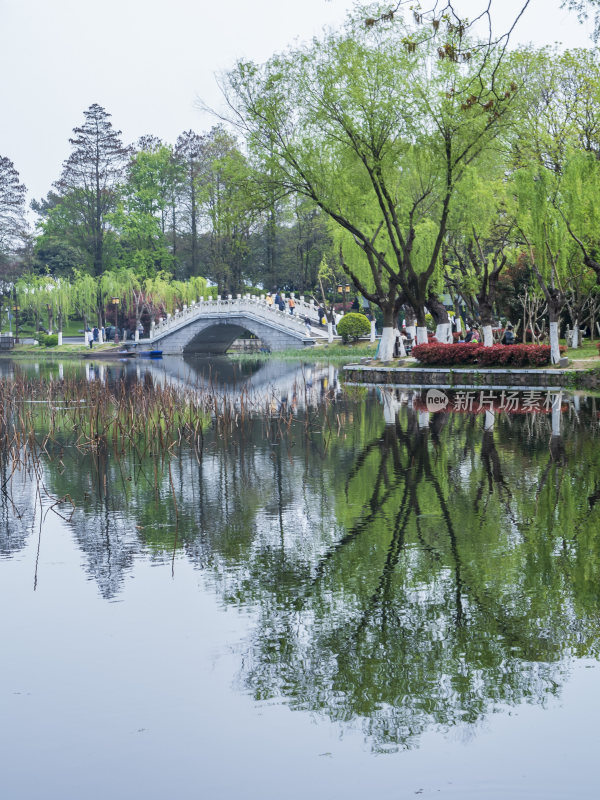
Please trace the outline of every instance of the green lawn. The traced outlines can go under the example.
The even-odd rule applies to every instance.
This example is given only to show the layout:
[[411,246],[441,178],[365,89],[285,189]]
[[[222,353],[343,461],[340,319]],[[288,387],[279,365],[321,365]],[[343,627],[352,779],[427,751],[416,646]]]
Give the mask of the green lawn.
[[[63,336],[83,336],[79,333],[83,328],[83,321],[75,319],[69,321],[63,325]],[[19,324],[19,338],[31,338],[35,336],[35,330],[33,324],[26,321],[24,324]],[[4,335],[8,335],[8,330],[5,324],[2,331]],[[47,321],[46,319],[42,321],[42,325],[45,329],[47,326]],[[14,325],[13,326],[13,336],[15,332]],[[57,333],[56,326],[54,332]]]
[[[599,356],[598,355],[597,341],[591,342],[585,338],[581,347],[574,349],[568,349],[566,355],[571,359],[587,359]],[[565,344],[565,340],[561,340],[561,344]]]

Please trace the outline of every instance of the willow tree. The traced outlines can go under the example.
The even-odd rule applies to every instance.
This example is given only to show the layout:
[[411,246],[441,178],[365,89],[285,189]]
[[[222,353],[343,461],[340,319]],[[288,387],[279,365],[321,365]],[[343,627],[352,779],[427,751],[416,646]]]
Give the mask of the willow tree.
[[392,357],[395,324],[401,303],[408,303],[416,314],[419,340],[426,338],[425,317],[429,286],[438,264],[454,193],[464,171],[492,141],[505,120],[518,85],[505,76],[504,48],[501,44],[468,40],[465,26],[440,19],[411,28],[396,17],[365,25],[363,16],[350,20],[340,32],[333,32],[307,46],[272,57],[264,66],[240,61],[222,84],[234,121],[268,168],[264,181],[274,183],[280,191],[306,196],[346,233],[340,254],[343,268],[363,295],[382,310],[384,323],[380,354],[385,360]]
[[191,305],[199,301],[201,297],[208,297],[208,291],[206,279],[199,276],[195,276],[185,281],[179,281],[175,280],[171,282],[171,290],[174,298],[181,305]]
[[[565,226],[552,201],[554,186],[548,171],[533,169],[522,169],[514,176],[519,201],[518,220],[518,229],[528,257],[530,266],[545,297],[548,309],[551,353],[551,361],[554,365],[560,361],[559,342],[559,321],[561,312],[564,306],[564,295],[560,287],[559,274],[565,272],[567,253],[565,241],[569,244]],[[523,335],[525,340],[525,329]]]
[[41,326],[41,316],[46,310],[46,284],[48,280],[46,275],[41,276],[29,274],[21,277],[11,287],[11,292],[14,291],[16,303],[24,312],[29,314],[33,317],[35,332],[38,334]]
[[513,183],[504,175],[505,163],[495,152],[475,169],[468,170],[458,190],[450,216],[445,254],[445,278],[447,285],[453,292],[465,298],[473,316],[478,316],[483,332],[483,345],[493,346],[492,326],[500,276],[506,265],[514,260],[516,214]]
[[48,275],[43,276],[29,276],[18,281],[16,287],[18,303],[22,309],[30,311],[35,319],[36,329],[39,330],[39,322],[42,311],[46,310],[48,314],[48,331],[52,333],[55,319],[57,323],[58,344],[62,346],[63,325],[73,311],[74,301],[74,293],[72,283],[64,278],[55,278]]
[[[90,322],[96,314],[99,314],[98,303],[98,281],[88,273],[82,270],[74,270],[72,283],[73,295],[73,306],[75,311],[83,320],[84,332],[90,327]],[[99,330],[103,326],[99,324]]]
[[[518,104],[518,132],[513,141],[513,155],[517,166],[523,168],[535,162],[539,177],[547,189],[546,199],[552,203],[564,223],[566,239],[571,241],[583,265],[593,272],[600,287],[600,237],[598,233],[598,199],[600,188],[600,67],[598,50],[576,49],[559,54],[552,50],[547,49],[534,53],[526,53],[522,60],[522,68],[529,78]],[[569,247],[566,241],[560,246],[563,252]]]
[[154,317],[157,314],[161,316],[168,313],[173,313],[176,307],[179,297],[177,289],[170,275],[166,273],[160,272],[155,276],[146,280],[146,287],[148,307],[150,312]]

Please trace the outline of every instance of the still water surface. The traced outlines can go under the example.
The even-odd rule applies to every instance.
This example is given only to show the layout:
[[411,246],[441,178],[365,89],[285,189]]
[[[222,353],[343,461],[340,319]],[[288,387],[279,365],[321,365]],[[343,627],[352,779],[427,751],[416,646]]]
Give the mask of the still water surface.
[[[44,461],[42,485],[20,470],[0,497],[0,757],[3,798],[410,798],[596,798],[600,708],[600,533],[599,402],[593,397],[562,395],[536,413],[501,413],[452,413],[427,414],[421,392],[343,389],[333,366],[167,359],[160,363],[14,366],[0,361],[0,380],[10,380],[14,370],[56,379],[76,373],[83,381],[171,384],[230,398],[253,398],[254,408],[226,433],[208,423],[201,454],[184,445],[174,450],[169,471],[134,455],[103,452],[85,456],[68,446]],[[76,507],[71,517],[54,499],[68,495]],[[2,453],[3,483],[10,474],[10,454]]]

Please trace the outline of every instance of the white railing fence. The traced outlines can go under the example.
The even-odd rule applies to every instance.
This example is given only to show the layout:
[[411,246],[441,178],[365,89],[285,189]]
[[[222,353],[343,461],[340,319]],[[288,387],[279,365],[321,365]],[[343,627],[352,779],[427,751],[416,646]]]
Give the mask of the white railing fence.
[[[293,314],[289,304],[290,298],[285,298],[285,307],[282,311],[274,303],[268,304],[265,295],[253,296],[247,294],[234,297],[230,296],[226,299],[201,298],[173,314],[169,314],[157,323],[152,322],[149,336],[151,340],[195,319],[205,316],[221,316],[236,315],[245,313],[266,322],[271,322],[292,332],[303,335],[307,334],[305,319],[309,320],[311,325],[319,326],[318,307],[313,300],[307,301],[302,297],[294,298]],[[326,337],[326,328],[316,332]]]

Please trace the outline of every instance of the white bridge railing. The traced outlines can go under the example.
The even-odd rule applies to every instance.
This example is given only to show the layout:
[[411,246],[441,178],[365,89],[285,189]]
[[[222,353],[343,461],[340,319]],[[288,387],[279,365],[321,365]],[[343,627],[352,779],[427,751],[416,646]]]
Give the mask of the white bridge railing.
[[240,296],[224,299],[200,298],[199,302],[194,302],[157,323],[152,322],[149,335],[150,340],[161,337],[185,324],[202,317],[216,316],[223,317],[247,314],[255,318],[301,336],[327,336],[325,328],[307,331],[305,320],[309,320],[312,326],[319,326],[318,307],[312,300],[307,302],[303,297],[295,299],[294,313],[290,313],[289,298],[285,300],[285,309],[281,310],[274,304],[267,303],[264,296],[257,297],[248,295]]

